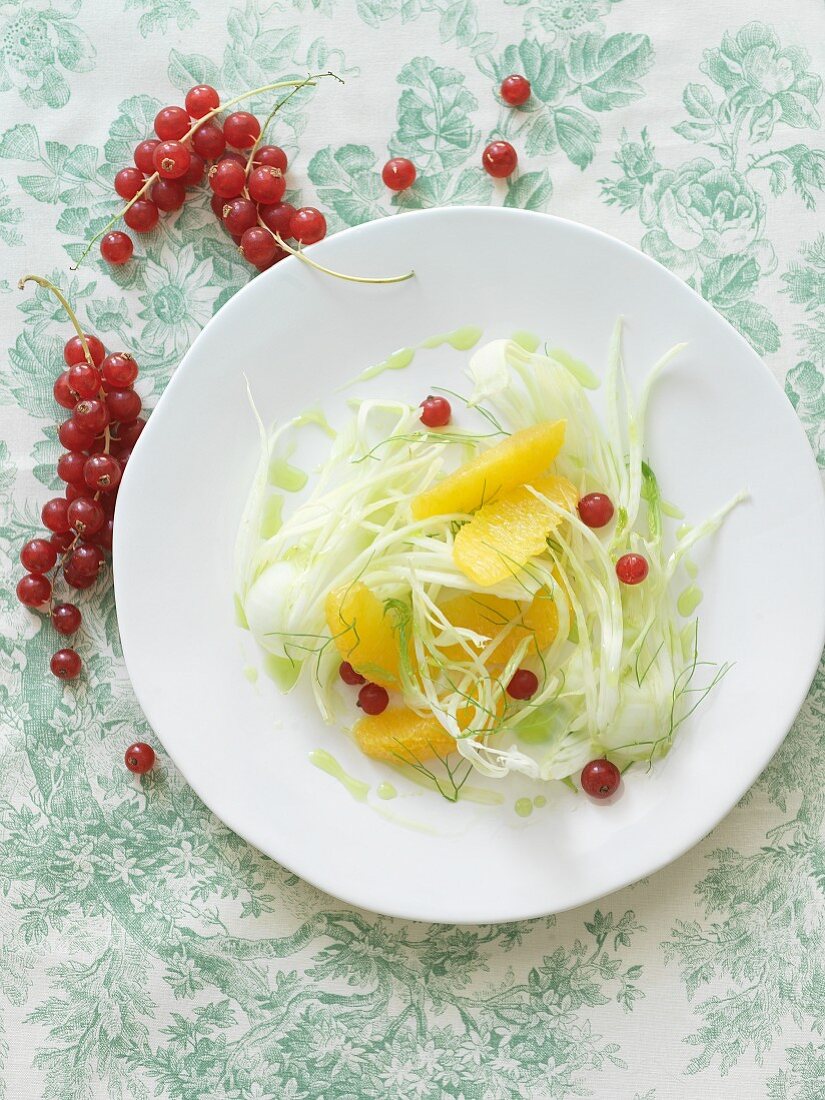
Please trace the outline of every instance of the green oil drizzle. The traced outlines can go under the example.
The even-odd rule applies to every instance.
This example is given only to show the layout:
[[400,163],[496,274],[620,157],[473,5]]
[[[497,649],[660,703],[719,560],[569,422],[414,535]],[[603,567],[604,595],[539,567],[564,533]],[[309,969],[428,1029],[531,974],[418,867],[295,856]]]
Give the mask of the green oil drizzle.
[[240,598],[236,592],[233,597],[234,603],[235,623],[244,630],[249,630],[249,626],[245,612],[245,610]]
[[301,668],[301,661],[291,661],[284,657],[279,657],[269,653],[264,653],[264,668],[268,676],[279,688],[284,693],[288,692],[295,684],[300,674]]
[[289,492],[298,492],[307,484],[308,476],[304,471],[292,465],[284,458],[273,456],[270,462],[269,471],[269,484]]
[[284,498],[279,494],[271,494],[264,503],[260,524],[260,538],[265,539],[272,538],[282,526],[282,511]]
[[689,534],[691,530],[691,526],[687,523],[683,523],[677,528],[676,533],[677,540],[681,540]]
[[389,356],[385,360],[366,369],[357,377],[356,381],[365,381],[376,377],[388,370],[400,370],[406,368],[413,361],[415,354],[415,348],[406,347],[398,350]]
[[547,800],[545,796],[539,795],[534,798],[533,803],[534,807],[538,808],[542,808],[547,804]]
[[474,347],[481,337],[483,330],[476,326],[465,326],[455,330],[432,337],[422,342],[421,347],[431,349],[447,344],[456,350],[466,351]]
[[584,362],[575,358],[563,349],[554,348],[547,351],[547,356],[557,361],[569,371],[580,383],[584,388],[597,390],[601,384],[598,378]]
[[325,750],[314,750],[309,753],[309,760],[313,765],[336,779],[349,793],[355,799],[360,802],[366,802],[369,789],[368,784],[355,778],[347,773],[333,756]]
[[695,562],[685,556],[684,561],[684,566],[688,575],[691,579],[695,579],[698,575],[699,569]]
[[677,608],[681,616],[688,617],[694,612],[703,598],[703,594],[700,588],[696,584],[691,584],[680,594],[677,600]]
[[531,799],[526,797],[523,797],[516,800],[514,808],[517,815],[525,818],[531,815],[533,811],[533,803]]
[[685,513],[677,506],[662,499],[660,501],[660,507],[663,514],[671,518],[679,520],[684,518]]
[[292,426],[296,428],[308,425],[316,425],[331,438],[334,439],[337,434],[336,430],[330,425],[323,411],[318,408],[312,408],[307,410],[292,421]]
[[396,798],[398,793],[395,787],[391,783],[385,782],[381,782],[378,786],[376,792],[379,798],[383,800],[388,800]]
[[258,669],[254,666],[248,665],[244,667],[243,673],[246,679],[251,683],[256,683],[258,679]]
[[510,339],[530,353],[535,352],[540,344],[540,337],[530,331],[518,330],[511,335]]

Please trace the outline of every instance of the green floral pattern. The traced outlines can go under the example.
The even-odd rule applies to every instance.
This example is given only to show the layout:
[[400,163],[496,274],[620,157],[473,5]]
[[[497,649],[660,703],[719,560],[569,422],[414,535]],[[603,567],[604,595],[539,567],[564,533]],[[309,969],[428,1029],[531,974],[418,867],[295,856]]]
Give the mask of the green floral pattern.
[[[63,690],[44,674],[51,646],[42,625],[12,598],[19,544],[35,530],[59,451],[50,382],[61,366],[66,324],[48,294],[12,291],[22,268],[46,271],[74,301],[83,323],[112,345],[136,350],[145,405],[151,408],[196,332],[251,276],[200,194],[137,244],[138,261],[116,270],[91,260],[71,274],[68,266],[115,208],[111,182],[164,103],[204,80],[230,95],[267,81],[332,68],[348,81],[305,90],[289,102],[272,133],[289,152],[291,197],[323,206],[332,230],[426,206],[497,203],[575,216],[626,239],[675,271],[735,325],[775,370],[825,470],[825,239],[820,228],[825,169],[822,29],[812,15],[785,22],[763,2],[744,10],[732,0],[701,0],[691,8],[616,0],[239,0],[223,5],[184,0],[35,0],[0,5],[0,286],[8,365],[0,374],[0,955],[0,1100],[321,1100],[385,1099],[540,1100],[589,1095],[617,1100],[743,1096],[771,1100],[819,1100],[825,1093],[825,742],[825,664],[788,740],[749,795],[698,849],[650,880],[575,912],[532,922],[467,928],[408,924],[358,912],[325,897],[243,843],[201,805],[161,752],[159,769],[138,780],[120,764],[121,748],[134,738],[154,739],[133,698],[122,661],[112,590],[102,583],[85,593],[84,680]],[[519,172],[508,181],[493,181],[480,169],[480,149],[499,136],[519,148]],[[381,184],[380,167],[389,155],[411,156],[419,168],[414,188],[395,196]],[[506,109],[494,92],[502,75],[527,74],[535,94],[521,109]]]

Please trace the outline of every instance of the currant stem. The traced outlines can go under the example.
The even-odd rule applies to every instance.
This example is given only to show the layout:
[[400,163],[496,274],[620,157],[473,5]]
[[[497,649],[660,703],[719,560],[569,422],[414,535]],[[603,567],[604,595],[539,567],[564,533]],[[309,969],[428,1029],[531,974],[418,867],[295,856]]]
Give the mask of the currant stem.
[[[312,86],[313,76],[309,75],[305,80],[298,84],[280,101],[272,109],[262,125],[261,130],[249,153],[245,170],[247,178],[252,168],[254,156],[263,141],[267,128],[279,110],[301,89],[308,86]],[[331,72],[323,75],[329,75],[343,83],[345,82],[339,77]]]
[[[281,248],[313,268],[325,274],[347,281],[365,284],[374,284],[378,285],[398,283],[409,280],[415,275],[414,269],[401,275],[384,277],[367,277],[350,275],[338,272],[321,265],[307,256],[302,248],[293,248],[284,241],[280,235],[269,230]],[[259,218],[259,224],[263,224]]]
[[18,282],[18,289],[22,290],[27,282],[32,281],[53,294],[59,301],[74,328],[82,346],[86,360],[90,366],[95,367],[85,334],[81,327],[76,315],[66,298],[58,287],[47,279],[38,275],[30,274],[20,278]]

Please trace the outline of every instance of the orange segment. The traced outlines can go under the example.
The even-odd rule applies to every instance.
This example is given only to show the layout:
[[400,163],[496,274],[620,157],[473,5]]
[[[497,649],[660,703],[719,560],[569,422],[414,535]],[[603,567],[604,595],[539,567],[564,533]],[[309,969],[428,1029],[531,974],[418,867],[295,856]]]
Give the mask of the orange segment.
[[566,421],[545,422],[523,429],[478,455],[430,488],[412,499],[412,514],[416,520],[449,513],[470,513],[497,495],[533,480],[545,472],[560,450],[564,440]]
[[391,615],[387,613],[381,600],[363,582],[356,582],[351,585],[330,591],[325,602],[326,621],[342,659],[349,661],[356,670],[371,681],[389,688],[399,683],[399,652]]
[[445,757],[456,749],[455,741],[432,716],[421,717],[409,708],[389,708],[379,715],[361,717],[354,728],[354,735],[361,750],[369,757],[394,763],[413,763],[437,756]]
[[[514,624],[510,632],[495,648],[488,663],[501,666],[507,663],[526,636],[531,637],[526,656],[534,657],[551,646],[557,634],[559,621],[558,610],[554,601],[545,589],[540,589],[529,605],[491,595],[461,595],[442,604],[442,611],[454,626],[471,630],[479,634],[494,637],[509,621]],[[441,650],[446,661],[457,661],[467,656],[459,645],[450,645]]]
[[[453,553],[454,561],[470,580],[484,588],[512,577],[529,559],[545,551],[548,534],[561,523],[561,518],[555,514],[525,486],[521,485],[481,508],[456,534]],[[531,481],[536,490],[560,507],[572,512],[578,501],[578,492],[567,478],[550,475]]]

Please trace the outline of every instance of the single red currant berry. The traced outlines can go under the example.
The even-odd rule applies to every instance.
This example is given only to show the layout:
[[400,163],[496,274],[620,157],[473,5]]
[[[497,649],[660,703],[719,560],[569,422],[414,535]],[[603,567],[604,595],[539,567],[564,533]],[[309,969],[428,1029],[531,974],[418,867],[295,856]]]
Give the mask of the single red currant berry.
[[268,229],[277,234],[282,238],[287,238],[291,236],[290,225],[291,219],[296,210],[290,203],[277,203],[259,207],[258,213],[261,220]]
[[627,585],[636,585],[645,580],[649,571],[649,565],[647,559],[642,555],[635,553],[628,553],[620,557],[616,563],[616,573],[620,581]]
[[358,693],[357,704],[366,714],[377,715],[383,712],[389,704],[388,692],[382,686],[372,683],[365,683]]
[[28,541],[22,548],[20,552],[20,560],[26,570],[30,573],[45,574],[57,563],[57,550],[49,540],[39,537]]
[[223,158],[211,167],[208,174],[208,179],[210,186],[215,193],[223,198],[233,198],[239,196],[243,190],[246,180],[244,167],[236,161],[227,157]]
[[107,356],[101,365],[101,373],[103,382],[111,389],[124,389],[130,387],[137,378],[139,371],[138,365],[130,352],[116,352]]
[[73,530],[68,530],[62,534],[55,533],[51,534],[49,541],[54,547],[59,555],[64,554],[70,547],[74,541],[75,535]]
[[133,448],[146,424],[145,420],[139,417],[133,422],[126,424],[121,424],[117,437],[119,442],[122,447]]
[[228,231],[233,235],[240,236],[248,229],[257,224],[257,209],[254,202],[249,199],[239,197],[227,200],[223,210],[223,222]]
[[134,160],[137,167],[144,175],[151,175],[155,172],[153,157],[154,151],[160,142],[154,139],[150,139],[142,142],[137,145],[134,153]]
[[84,476],[83,471],[87,456],[81,452],[64,452],[57,461],[57,475],[64,481],[71,485],[80,485],[84,483]]
[[89,577],[96,578],[104,561],[104,556],[100,547],[89,542],[80,542],[71,553],[71,569],[82,577]]
[[129,746],[124,755],[126,767],[135,774],[144,774],[151,770],[155,763],[156,756],[152,747],[145,743],[139,742]]
[[95,433],[81,428],[75,423],[73,419],[69,419],[60,424],[58,431],[58,438],[63,447],[72,451],[86,451],[94,444]]
[[198,119],[219,107],[220,99],[217,91],[214,87],[204,84],[193,86],[187,93],[185,99],[186,110],[191,118]]
[[92,587],[97,579],[96,576],[82,574],[73,568],[71,561],[72,556],[70,553],[64,563],[63,570],[63,574],[66,584],[78,590],[84,590]]
[[68,369],[68,381],[70,389],[81,399],[96,397],[99,391],[101,383],[101,375],[97,368],[85,363],[77,363]]
[[420,417],[421,422],[426,426],[431,428],[444,427],[451,421],[451,405],[445,397],[429,395],[419,406],[422,410]]
[[482,166],[488,174],[495,178],[505,178],[512,174],[517,165],[517,152],[510,143],[502,141],[494,141],[485,148],[482,154]]
[[253,166],[263,165],[267,165],[280,170],[284,174],[287,169],[287,156],[283,149],[279,147],[271,145],[260,145],[254,154],[253,161]]
[[[77,335],[69,339],[64,346],[63,353],[65,362],[69,366],[88,362],[82,340]],[[85,338],[94,366],[99,367],[106,354],[104,346],[96,336],[85,334]]]
[[186,192],[184,183],[179,180],[159,179],[151,186],[150,195],[153,202],[159,209],[165,212],[171,212],[181,208],[185,202]]
[[142,187],[145,181],[143,173],[137,167],[127,167],[120,170],[116,175],[114,181],[114,187],[117,194],[126,200],[132,199]]
[[56,651],[50,661],[50,669],[57,678],[65,680],[75,679],[80,674],[82,667],[82,660],[75,650],[67,648]]
[[504,78],[500,87],[501,98],[510,106],[519,106],[523,104],[531,97],[531,83],[522,75],[513,74]]
[[27,574],[18,581],[16,588],[16,594],[19,602],[28,607],[35,608],[43,606],[49,599],[51,595],[51,583],[46,577],[39,574]]
[[183,182],[188,186],[194,186],[200,182],[204,174],[205,168],[205,160],[198,154],[194,152],[190,154],[190,162],[189,167],[183,177]]
[[85,480],[87,485],[97,491],[105,493],[113,490],[119,485],[121,478],[121,468],[117,459],[110,454],[104,454],[91,455],[85,462],[84,471]]
[[81,430],[91,432],[96,435],[103,431],[110,421],[108,411],[103,401],[96,399],[84,399],[76,405],[73,414],[73,419]]
[[[77,499],[84,498],[92,499],[95,493],[84,482],[82,485],[67,484],[64,494],[66,499],[71,503]],[[84,464],[86,456],[83,454]]]
[[154,151],[153,158],[155,169],[162,178],[176,179],[184,176],[190,167],[191,157],[189,149],[178,140],[161,141]]
[[248,178],[247,187],[250,198],[256,202],[268,204],[281,202],[286,188],[286,180],[280,170],[268,165],[264,165],[253,169]]
[[44,525],[48,530],[56,534],[63,534],[69,531],[70,526],[68,516],[69,503],[64,497],[55,497],[47,501],[43,506],[41,512],[41,518]]
[[296,210],[290,221],[290,235],[302,244],[306,245],[314,243],[320,240],[325,236],[327,227],[325,217],[318,209],[310,207],[304,207]]
[[203,125],[194,134],[192,140],[192,149],[200,156],[207,160],[215,160],[223,154],[226,148],[226,141],[223,130],[220,126],[211,122]]
[[76,632],[80,627],[82,620],[82,614],[75,604],[68,603],[59,603],[53,606],[51,613],[51,619],[53,627],[59,634],[68,635]]
[[256,266],[272,263],[279,248],[271,233],[266,229],[260,226],[254,226],[245,230],[241,237],[239,251],[248,261]]
[[240,165],[244,170],[245,174],[248,161],[248,156],[233,151],[229,151],[220,159],[226,161],[231,161]]
[[258,271],[263,271],[284,259],[289,255],[276,244],[274,254],[265,257],[254,265]]
[[349,662],[343,660],[339,667],[339,676],[343,682],[351,686],[361,685],[366,683],[366,679],[359,673],[355,670]]
[[224,132],[227,143],[237,149],[246,149],[251,148],[261,132],[261,126],[255,116],[245,111],[236,111],[227,116],[224,122]]
[[157,205],[151,200],[143,198],[135,201],[131,207],[123,213],[123,220],[127,226],[137,232],[142,233],[151,231],[157,224],[159,217],[159,211]]
[[162,142],[173,140],[178,140],[184,137],[190,128],[190,118],[188,112],[178,106],[169,106],[164,108],[156,115],[154,123],[155,133]]
[[141,399],[139,394],[131,388],[112,390],[106,397],[106,405],[113,422],[132,422],[141,412]]
[[394,191],[402,191],[412,186],[416,178],[416,168],[412,161],[406,158],[399,157],[390,159],[384,166],[382,170],[382,180],[387,187]]
[[507,686],[507,694],[512,698],[519,700],[528,700],[535,694],[539,686],[539,682],[537,676],[530,670],[521,668],[516,670]]
[[120,231],[113,231],[104,235],[100,242],[100,251],[103,258],[108,262],[114,265],[120,265],[126,263],[131,257],[133,253],[133,242],[126,234]]
[[80,397],[72,390],[69,378],[68,371],[63,371],[55,380],[53,387],[53,393],[56,403],[65,409],[73,409]]
[[610,797],[619,787],[621,780],[621,774],[616,765],[604,758],[590,761],[586,764],[581,773],[580,780],[583,790],[592,798],[601,800]]
[[609,497],[605,494],[595,492],[584,495],[578,502],[578,510],[581,520],[586,526],[596,529],[606,526],[614,516],[614,507]]
[[91,536],[91,541],[108,551],[112,550],[113,531],[114,521],[112,516],[106,518],[103,527],[93,536]]
[[213,212],[220,222],[222,223],[223,211],[223,206],[225,205],[226,199],[216,193],[213,193],[210,200],[210,205]]
[[90,537],[100,531],[105,522],[106,518],[103,508],[99,501],[86,497],[79,497],[69,502],[68,513],[68,522],[76,533],[84,537]]

